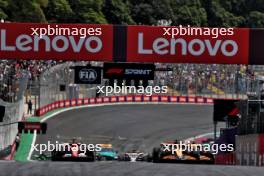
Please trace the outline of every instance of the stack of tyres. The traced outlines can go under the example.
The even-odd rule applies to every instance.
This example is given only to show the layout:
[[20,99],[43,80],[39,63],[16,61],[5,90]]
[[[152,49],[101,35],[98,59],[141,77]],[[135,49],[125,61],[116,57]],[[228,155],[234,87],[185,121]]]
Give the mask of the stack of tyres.
[[238,165],[257,166],[259,165],[259,144],[259,134],[249,134],[247,135],[242,135],[236,136],[236,164]]

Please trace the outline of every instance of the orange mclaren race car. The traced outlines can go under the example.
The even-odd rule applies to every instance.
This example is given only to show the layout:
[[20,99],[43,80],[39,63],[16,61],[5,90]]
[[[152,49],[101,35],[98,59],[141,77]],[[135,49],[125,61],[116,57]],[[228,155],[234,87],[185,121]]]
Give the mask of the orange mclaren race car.
[[183,150],[179,147],[179,143],[176,141],[171,141],[167,142],[161,143],[160,147],[154,148],[153,151],[152,155],[153,159],[153,162],[157,163],[162,162],[166,162],[185,163],[191,163],[196,164],[194,163],[205,164],[214,164],[214,156],[211,152],[205,151],[201,148],[201,144],[194,144],[194,143],[187,145],[189,146],[188,148]]

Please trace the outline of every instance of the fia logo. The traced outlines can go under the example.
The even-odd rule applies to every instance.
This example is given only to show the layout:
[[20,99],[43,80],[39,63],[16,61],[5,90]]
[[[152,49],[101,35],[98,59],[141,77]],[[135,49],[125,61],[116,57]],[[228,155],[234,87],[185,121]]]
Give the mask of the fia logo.
[[94,69],[90,69],[84,68],[85,69],[81,69],[79,72],[79,79],[84,82],[92,82],[96,80],[97,78],[97,73]]

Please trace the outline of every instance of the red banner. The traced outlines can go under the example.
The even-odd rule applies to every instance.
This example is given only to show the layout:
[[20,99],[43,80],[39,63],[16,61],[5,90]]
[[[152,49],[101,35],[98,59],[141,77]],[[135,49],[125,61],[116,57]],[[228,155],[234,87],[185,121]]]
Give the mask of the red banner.
[[[234,28],[198,28],[188,28],[187,33],[181,34],[177,34],[179,27],[135,26],[108,25],[94,24],[50,24],[28,23],[0,23],[0,59],[23,59],[80,60],[104,61],[125,62],[146,62],[185,63],[214,64],[247,64],[264,65],[262,44],[264,39],[264,30],[260,29]],[[188,30],[192,31],[190,34]]]
[[86,60],[111,61],[113,56],[113,25],[81,24],[45,24],[23,23],[0,23],[0,36],[1,40],[0,51],[0,58],[11,59],[42,59],[81,60]]
[[[248,64],[249,48],[249,29],[234,29],[230,35],[221,35],[215,36],[211,34],[209,35],[186,35],[178,36],[166,35],[171,33],[172,35],[173,27],[138,26],[128,26],[127,37],[127,62],[158,62],[181,63],[204,63],[211,64],[209,63],[229,64]],[[223,28],[217,32],[228,29]],[[205,27],[200,29],[205,31]],[[172,28],[169,31],[168,28]]]

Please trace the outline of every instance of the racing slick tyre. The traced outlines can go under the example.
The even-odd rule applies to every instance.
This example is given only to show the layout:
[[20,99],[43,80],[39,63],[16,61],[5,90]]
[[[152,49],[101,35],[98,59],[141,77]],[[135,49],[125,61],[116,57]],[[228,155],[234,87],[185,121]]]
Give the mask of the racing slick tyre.
[[116,160],[121,161],[125,161],[125,157],[123,156],[118,156],[118,159]]
[[62,155],[65,153],[53,150],[51,153],[51,160],[54,161],[58,161],[62,160]]
[[87,150],[86,153],[87,157],[87,161],[88,161],[92,162],[96,160],[96,156],[94,152],[92,151]]
[[160,148],[156,148],[156,146],[153,150],[152,155],[152,159],[153,163],[159,163],[160,161]]
[[121,161],[130,161],[130,158],[129,157],[124,155],[122,155],[118,156],[118,159],[116,160]]
[[202,160],[201,163],[204,164],[215,164],[215,159],[213,154],[208,152],[202,152],[202,156],[203,155],[211,159],[209,160]]
[[144,156],[142,161],[148,162],[152,162],[153,160],[151,154],[148,153],[146,156]]

